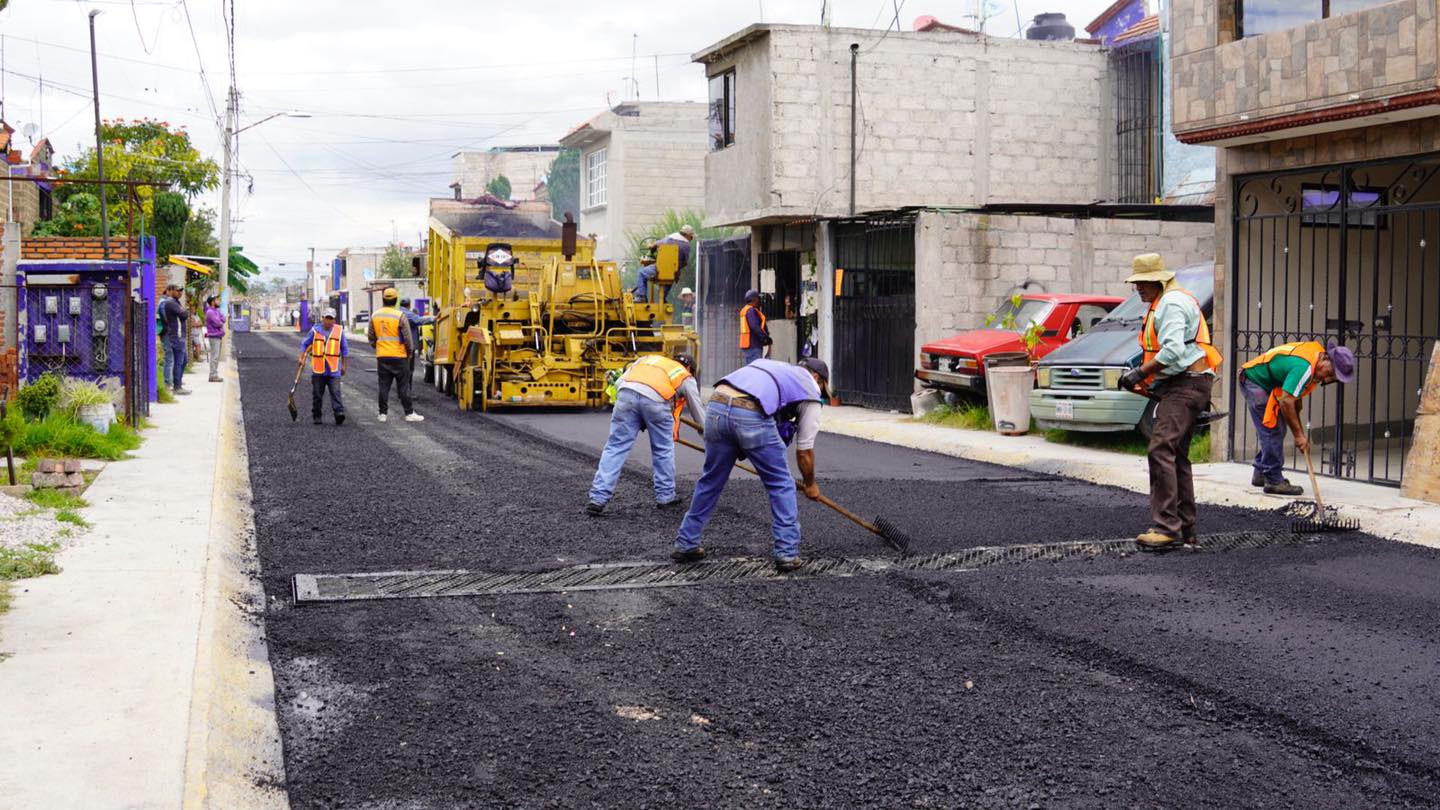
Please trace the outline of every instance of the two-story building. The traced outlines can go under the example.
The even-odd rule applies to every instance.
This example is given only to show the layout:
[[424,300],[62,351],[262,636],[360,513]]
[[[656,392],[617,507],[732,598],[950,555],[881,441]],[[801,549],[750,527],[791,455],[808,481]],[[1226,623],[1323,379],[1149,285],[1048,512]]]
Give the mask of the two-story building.
[[987,36],[924,19],[920,30],[906,32],[755,24],[693,55],[706,69],[710,93],[710,152],[705,163],[707,224],[751,226],[751,268],[740,280],[702,271],[701,320],[707,374],[737,360],[734,298],[753,283],[760,292],[776,341],[771,356],[790,360],[810,351],[831,363],[835,390],[846,403],[907,408],[919,344],[980,324],[1002,301],[1017,291],[1123,292],[1132,256],[1159,249],[1175,267],[1209,261],[1213,253],[1212,208],[1207,204],[1163,204],[1158,50],[1143,30],[1127,40],[1139,56],[1120,65],[1100,42],[1022,40]]
[[[1305,413],[1321,470],[1326,474],[1392,485],[1402,482],[1413,442],[1418,402],[1440,326],[1440,79],[1436,69],[1440,40],[1436,0],[1172,0],[1174,133],[1187,143],[1219,147],[1216,213],[1217,329],[1230,370],[1275,344],[1301,339],[1337,339],[1357,351],[1359,380],[1313,393]],[[1255,449],[1249,420],[1234,417],[1216,443],[1220,458],[1246,459]],[[1233,414],[1244,412],[1227,372],[1222,394]],[[1304,458],[1290,457],[1291,467],[1304,471]]]
[[597,259],[627,263],[630,259],[631,234],[643,232],[662,219],[668,211],[702,210],[705,203],[706,105],[692,102],[625,102],[603,112],[568,131],[560,140],[562,146],[580,151],[580,232],[595,236]]

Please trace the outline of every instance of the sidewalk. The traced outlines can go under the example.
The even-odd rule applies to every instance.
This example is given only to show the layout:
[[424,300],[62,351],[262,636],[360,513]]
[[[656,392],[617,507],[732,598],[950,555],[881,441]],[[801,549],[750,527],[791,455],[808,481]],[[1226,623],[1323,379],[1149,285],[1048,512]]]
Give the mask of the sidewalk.
[[[912,421],[910,415],[845,406],[822,409],[823,431],[991,463],[1111,485],[1141,493],[1149,493],[1147,464],[1143,457],[1048,442],[1038,435],[1011,437],[992,432],[965,430]],[[1401,497],[1398,489],[1330,478],[1321,479],[1321,490],[1327,505],[1337,507],[1342,515],[1359,519],[1364,531],[1384,537],[1440,548],[1440,505]],[[1267,495],[1249,485],[1251,466],[1237,463],[1213,463],[1194,466],[1197,502],[1263,509],[1277,509],[1294,498]],[[1309,481],[1302,482],[1309,494]]]
[[278,733],[273,717],[273,684],[259,628],[247,620],[240,604],[264,605],[242,567],[248,554],[248,486],[235,373],[227,362],[224,384],[207,383],[202,368],[187,376],[194,393],[170,405],[154,405],[144,443],[132,459],[107,465],[84,496],[91,505],[81,513],[94,526],[57,557],[62,573],[13,583],[14,606],[0,623],[0,697],[0,808],[78,808],[273,807],[285,805],[283,792],[256,787],[261,782],[282,783]]

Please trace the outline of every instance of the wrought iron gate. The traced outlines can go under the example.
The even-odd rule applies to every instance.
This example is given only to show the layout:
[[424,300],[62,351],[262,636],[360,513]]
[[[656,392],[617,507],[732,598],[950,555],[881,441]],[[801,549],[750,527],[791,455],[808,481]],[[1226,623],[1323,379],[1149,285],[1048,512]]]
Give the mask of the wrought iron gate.
[[697,330],[701,335],[700,360],[702,383],[708,385],[744,364],[743,356],[739,348],[739,311],[744,304],[744,294],[751,284],[750,236],[702,241],[700,248],[700,268],[697,280]]
[[140,418],[150,416],[150,381],[156,370],[150,359],[149,334],[149,309],[145,302],[132,297],[127,298],[126,314],[127,324],[125,335],[127,356],[125,371],[125,413],[127,425],[138,426]]
[[[1232,343],[1229,373],[1237,374],[1242,363],[1275,345],[1293,341],[1334,339],[1354,350],[1359,362],[1354,384],[1319,387],[1306,401],[1303,413],[1323,474],[1398,486],[1412,439],[1416,411],[1431,352],[1440,329],[1440,154],[1413,158],[1243,177],[1236,179],[1230,286]],[[1246,459],[1255,450],[1254,429],[1232,384],[1230,434],[1233,459]],[[1286,466],[1303,471],[1304,460],[1291,450]]]
[[907,409],[914,387],[915,343],[915,313],[914,218],[907,217],[894,219],[869,219],[837,223],[835,229],[836,295],[833,304],[834,330],[834,391],[845,403],[874,408]]
[[1159,192],[1157,165],[1160,135],[1160,40],[1159,36],[1113,49],[1109,55],[1116,120],[1116,145],[1118,189],[1118,201],[1122,203],[1153,203]]

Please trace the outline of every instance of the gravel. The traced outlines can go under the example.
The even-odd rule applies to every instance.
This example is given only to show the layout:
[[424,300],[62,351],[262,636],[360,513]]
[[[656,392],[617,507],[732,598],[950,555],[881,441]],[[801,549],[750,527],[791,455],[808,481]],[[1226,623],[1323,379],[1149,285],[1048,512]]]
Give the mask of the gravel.
[[[628,472],[603,520],[579,513],[597,453],[529,437],[507,421],[459,412],[416,382],[423,425],[374,423],[372,361],[357,350],[346,391],[351,419],[341,428],[290,421],[283,402],[293,374],[294,341],[240,334],[237,343],[270,649],[290,800],[296,808],[583,807],[1427,807],[1440,790],[1440,699],[1430,682],[1440,667],[1440,553],[1356,535],[1305,547],[1036,564],[965,573],[922,573],[687,588],[293,606],[292,574],[450,567],[531,570],[578,562],[663,558],[681,515],[654,511],[645,475]],[[1144,498],[1120,490],[825,436],[818,450],[826,493],[867,513],[883,512],[930,549],[1132,534],[1144,517]],[[766,553],[769,515],[756,483],[735,478],[705,535],[715,555]],[[811,503],[801,504],[807,551],[877,554],[877,541]],[[1284,526],[1278,515],[1204,506],[1202,531]],[[937,476],[899,474],[916,464]],[[866,479],[867,464],[891,473]]]
[[80,527],[54,519],[55,510],[41,508],[21,498],[0,494],[0,546],[20,548],[30,545],[56,545],[63,547],[70,543]]

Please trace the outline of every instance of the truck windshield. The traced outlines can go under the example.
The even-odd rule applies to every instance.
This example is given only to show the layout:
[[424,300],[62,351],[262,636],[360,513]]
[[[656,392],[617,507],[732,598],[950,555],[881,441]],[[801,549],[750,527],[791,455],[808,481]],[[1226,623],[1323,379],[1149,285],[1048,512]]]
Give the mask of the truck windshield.
[[1113,310],[1097,326],[1103,325],[1124,323],[1128,321],[1136,321],[1141,320],[1145,317],[1148,307],[1137,294],[1132,294]]
[[1022,332],[1033,324],[1043,324],[1055,304],[1051,301],[1028,299],[1022,299],[1017,306],[1010,300],[1003,301],[996,312],[987,319],[987,327],[1007,331]]

